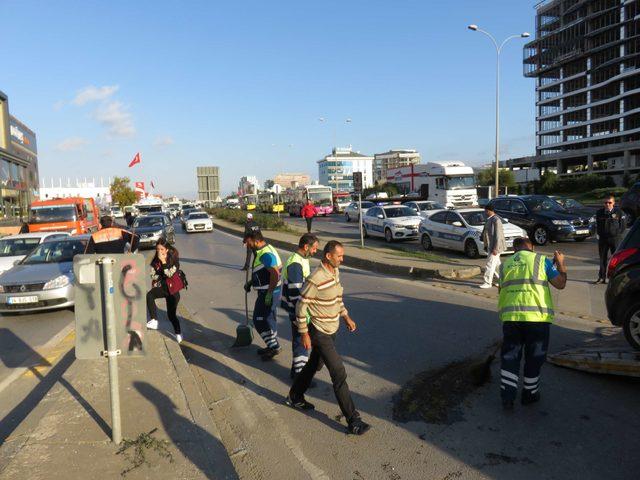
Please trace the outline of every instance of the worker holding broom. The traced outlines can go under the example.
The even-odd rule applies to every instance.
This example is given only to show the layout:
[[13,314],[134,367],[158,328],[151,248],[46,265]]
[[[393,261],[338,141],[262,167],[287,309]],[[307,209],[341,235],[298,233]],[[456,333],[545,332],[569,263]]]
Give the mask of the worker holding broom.
[[277,329],[276,312],[280,302],[282,281],[281,276],[282,262],[275,248],[267,244],[261,232],[258,230],[249,232],[245,239],[247,246],[253,250],[254,256],[251,279],[244,286],[246,293],[253,287],[257,292],[257,298],[254,306],[253,317],[254,326],[266,344],[265,348],[258,349],[258,354],[265,360],[270,360],[282,351],[277,338]]
[[556,250],[553,261],[540,254],[534,253],[531,241],[527,237],[514,239],[514,255],[500,267],[499,283],[500,287],[499,300],[499,317],[503,324],[503,341],[501,353],[501,396],[503,408],[512,411],[517,393],[521,358],[524,348],[524,373],[521,403],[526,406],[540,400],[539,383],[540,370],[545,361],[549,342],[550,326],[554,318],[554,309],[549,283],[558,289],[564,289],[567,281],[567,273],[563,254]]

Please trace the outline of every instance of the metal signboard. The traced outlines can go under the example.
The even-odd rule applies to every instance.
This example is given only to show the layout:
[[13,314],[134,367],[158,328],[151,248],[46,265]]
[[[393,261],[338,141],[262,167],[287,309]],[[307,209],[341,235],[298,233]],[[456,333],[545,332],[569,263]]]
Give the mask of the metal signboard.
[[[150,278],[144,256],[140,254],[96,254],[74,256],[74,272],[76,280],[75,299],[76,343],[75,347],[76,359],[94,359],[102,357],[108,350],[106,337],[107,329],[106,320],[107,300],[113,310],[113,316],[117,349],[125,356],[144,355],[144,339],[146,332],[146,293],[150,288]],[[114,260],[108,280],[105,276],[101,261],[107,257]]]
[[362,193],[363,188],[362,172],[353,172],[353,182],[354,192],[360,194]]

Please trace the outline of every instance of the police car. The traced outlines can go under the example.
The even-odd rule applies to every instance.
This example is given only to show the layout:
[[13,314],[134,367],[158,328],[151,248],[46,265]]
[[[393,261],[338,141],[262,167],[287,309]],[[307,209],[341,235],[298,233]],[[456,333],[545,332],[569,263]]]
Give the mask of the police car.
[[389,243],[395,240],[406,239],[418,239],[418,231],[421,219],[420,215],[411,208],[401,205],[387,205],[383,206],[376,206],[369,208],[363,217],[364,237],[375,236],[383,237]]
[[[488,216],[483,209],[471,208],[453,210],[441,210],[422,220],[419,230],[421,244],[425,250],[430,250],[434,247],[462,251],[470,258],[476,258],[482,255],[487,255],[482,240],[482,232]],[[507,249],[504,253],[512,253],[514,238],[528,236],[524,230],[502,219],[505,239]]]

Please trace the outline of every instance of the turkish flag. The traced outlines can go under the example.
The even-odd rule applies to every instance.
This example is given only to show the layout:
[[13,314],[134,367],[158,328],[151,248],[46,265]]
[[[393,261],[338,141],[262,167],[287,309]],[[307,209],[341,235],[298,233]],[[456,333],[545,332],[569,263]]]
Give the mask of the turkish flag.
[[140,153],[138,152],[128,166],[130,168],[137,164],[141,163]]

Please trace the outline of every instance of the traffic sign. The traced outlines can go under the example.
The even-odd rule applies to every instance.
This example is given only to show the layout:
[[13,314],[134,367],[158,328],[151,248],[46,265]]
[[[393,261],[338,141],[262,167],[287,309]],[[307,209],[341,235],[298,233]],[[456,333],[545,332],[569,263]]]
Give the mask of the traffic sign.
[[353,184],[354,192],[359,194],[363,193],[362,192],[363,187],[362,172],[353,172]]

